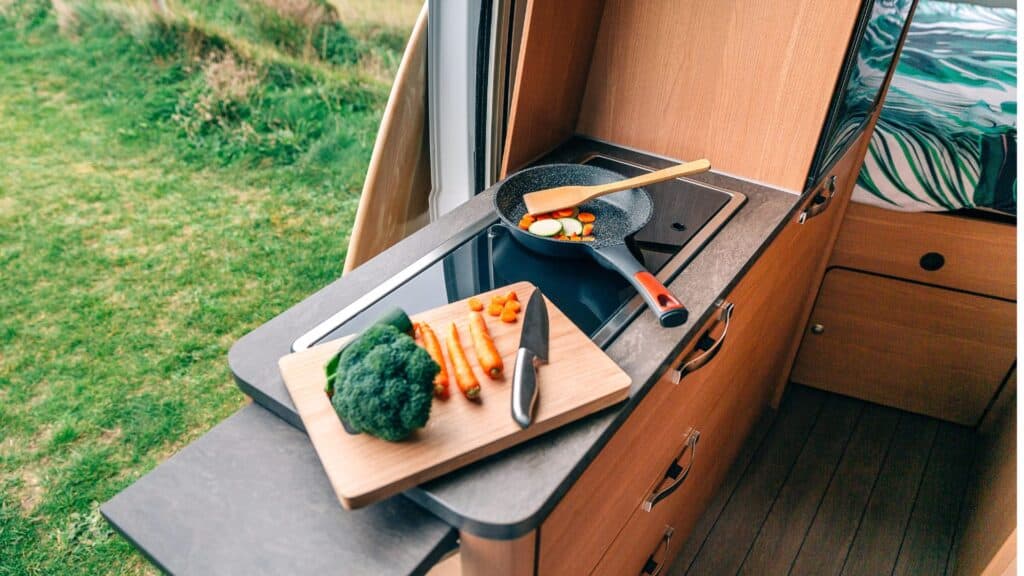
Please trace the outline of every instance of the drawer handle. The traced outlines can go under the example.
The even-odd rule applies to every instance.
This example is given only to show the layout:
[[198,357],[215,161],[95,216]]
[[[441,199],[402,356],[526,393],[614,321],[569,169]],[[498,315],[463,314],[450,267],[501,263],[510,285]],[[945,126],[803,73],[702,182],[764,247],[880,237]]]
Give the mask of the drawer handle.
[[673,372],[672,378],[673,384],[679,384],[684,376],[701,368],[710,362],[717,355],[726,339],[734,307],[730,302],[719,300],[717,304],[719,311],[718,323],[724,323],[724,329],[720,337],[716,340],[711,338],[709,334],[714,327],[708,329],[699,339],[695,348],[704,352],[693,359],[683,361]]
[[836,185],[836,176],[832,175],[828,180],[826,188],[818,193],[811,202],[809,207],[802,212],[798,219],[798,223],[802,224],[810,219],[820,215],[826,211],[835,195]]
[[[666,525],[665,531],[657,547],[648,558],[640,575],[658,576],[662,571],[667,563],[669,556],[668,552],[674,532],[674,527]],[[656,556],[661,553],[662,559],[659,561],[655,560]]]
[[[696,447],[700,437],[700,431],[690,428],[686,441],[680,453],[670,465],[661,480],[643,502],[642,507],[644,511],[650,512],[660,502],[677,490],[686,480],[694,463]],[[685,467],[680,463],[685,459]]]

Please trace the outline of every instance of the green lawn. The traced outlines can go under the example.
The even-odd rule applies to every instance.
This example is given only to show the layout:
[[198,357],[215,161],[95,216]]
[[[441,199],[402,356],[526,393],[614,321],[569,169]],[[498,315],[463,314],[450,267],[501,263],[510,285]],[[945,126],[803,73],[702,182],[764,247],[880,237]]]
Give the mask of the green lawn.
[[[236,339],[338,276],[377,124],[409,22],[347,22],[355,52],[331,61],[274,39],[272,25],[257,34],[235,4],[254,10],[284,2],[170,2],[175,21],[158,25],[144,12],[149,3],[55,2],[81,5],[62,33],[50,2],[0,0],[0,574],[121,574],[153,571],[98,515],[98,506],[244,404],[226,365],[226,351]],[[225,54],[233,55],[228,83],[241,84],[243,95],[213,84]],[[356,3],[364,15],[372,4]]]

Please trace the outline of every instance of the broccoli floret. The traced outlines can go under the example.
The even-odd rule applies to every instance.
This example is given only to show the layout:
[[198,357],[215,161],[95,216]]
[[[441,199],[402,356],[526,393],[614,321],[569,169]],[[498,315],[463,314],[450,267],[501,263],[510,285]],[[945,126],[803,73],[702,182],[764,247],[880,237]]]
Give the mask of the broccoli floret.
[[408,436],[412,431],[425,425],[429,416],[433,392],[433,380],[440,369],[427,352],[415,344],[412,338],[390,325],[377,324],[364,331],[361,336],[342,352],[338,367],[339,378],[331,401],[335,410],[351,429],[391,441],[398,441]]

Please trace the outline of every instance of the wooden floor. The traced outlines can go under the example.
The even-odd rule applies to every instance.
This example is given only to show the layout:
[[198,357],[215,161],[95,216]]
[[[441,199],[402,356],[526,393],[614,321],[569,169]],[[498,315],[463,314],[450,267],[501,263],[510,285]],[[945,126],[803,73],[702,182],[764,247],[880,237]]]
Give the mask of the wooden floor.
[[708,509],[695,528],[668,574],[675,575],[882,575],[944,575],[951,567],[955,528],[973,457],[974,433],[968,428],[833,394],[792,385],[778,411],[767,416],[748,441]]

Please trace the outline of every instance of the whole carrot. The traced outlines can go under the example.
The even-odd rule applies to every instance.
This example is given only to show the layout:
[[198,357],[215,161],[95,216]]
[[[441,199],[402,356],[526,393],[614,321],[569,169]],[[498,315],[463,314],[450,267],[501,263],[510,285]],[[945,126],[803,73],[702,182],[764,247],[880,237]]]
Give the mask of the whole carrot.
[[495,345],[486,325],[484,317],[478,312],[470,312],[469,317],[470,329],[475,351],[480,365],[491,379],[497,379],[501,377],[503,372],[503,361],[496,349]]
[[417,323],[415,327],[417,335],[421,338],[425,349],[434,361],[440,366],[440,370],[434,380],[434,392],[435,396],[441,399],[446,399],[450,396],[449,389],[449,381],[445,362],[440,343],[436,335],[429,325],[425,323]]
[[461,343],[456,325],[453,321],[449,326],[446,341],[449,357],[452,362],[456,383],[465,396],[471,400],[476,399],[480,393],[480,386],[467,359]]

